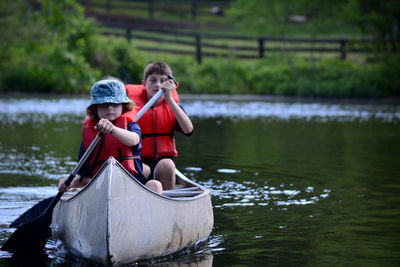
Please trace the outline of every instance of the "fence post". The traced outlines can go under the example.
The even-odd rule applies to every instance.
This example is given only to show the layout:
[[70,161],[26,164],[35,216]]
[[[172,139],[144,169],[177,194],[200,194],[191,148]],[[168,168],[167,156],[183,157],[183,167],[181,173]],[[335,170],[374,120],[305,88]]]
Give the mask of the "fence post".
[[129,43],[131,39],[131,30],[132,29],[128,28],[126,30],[126,38]]
[[196,60],[198,64],[201,64],[202,63],[202,59],[201,42],[201,36],[198,34],[195,35],[196,45]]
[[192,0],[191,3],[191,15],[192,20],[196,20],[197,12],[197,2],[196,0]]
[[148,5],[149,17],[152,18],[154,17],[154,1],[152,0],[148,0]]
[[264,43],[265,39],[263,37],[259,37],[261,38],[258,38],[258,57],[260,58],[264,58]]
[[346,58],[346,46],[348,41],[347,39],[343,39],[341,40],[340,41],[340,58],[341,60],[345,60]]

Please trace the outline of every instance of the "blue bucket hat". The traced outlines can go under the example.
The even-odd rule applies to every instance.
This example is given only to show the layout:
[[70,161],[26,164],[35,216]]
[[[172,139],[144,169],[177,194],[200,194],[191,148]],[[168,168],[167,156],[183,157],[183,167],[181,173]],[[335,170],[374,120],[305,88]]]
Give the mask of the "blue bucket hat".
[[113,103],[117,104],[128,103],[132,102],[127,96],[126,90],[123,83],[119,81],[115,80],[100,80],[93,85],[90,91],[91,101],[90,105],[108,103]]

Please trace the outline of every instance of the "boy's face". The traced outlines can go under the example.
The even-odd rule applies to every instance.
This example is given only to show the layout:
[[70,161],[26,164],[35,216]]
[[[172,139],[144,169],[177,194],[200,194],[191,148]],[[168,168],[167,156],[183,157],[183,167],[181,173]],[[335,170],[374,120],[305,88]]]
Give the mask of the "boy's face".
[[[150,99],[153,96],[162,88],[162,84],[169,79],[167,75],[153,74],[152,74],[148,76],[144,83],[144,86],[146,90],[148,98]],[[162,97],[159,98],[162,99]]]
[[97,107],[97,111],[99,118],[109,119],[107,120],[112,121],[113,121],[119,117],[122,113],[122,104],[106,103],[102,103],[104,104],[98,104]]

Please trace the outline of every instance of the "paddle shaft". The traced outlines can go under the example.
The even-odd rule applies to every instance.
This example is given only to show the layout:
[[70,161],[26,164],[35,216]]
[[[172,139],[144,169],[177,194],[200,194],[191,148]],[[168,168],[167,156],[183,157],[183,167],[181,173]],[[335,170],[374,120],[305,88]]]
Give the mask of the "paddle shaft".
[[157,101],[160,96],[164,93],[163,90],[159,90],[143,107],[138,113],[134,121],[135,122],[137,122],[150,107]]

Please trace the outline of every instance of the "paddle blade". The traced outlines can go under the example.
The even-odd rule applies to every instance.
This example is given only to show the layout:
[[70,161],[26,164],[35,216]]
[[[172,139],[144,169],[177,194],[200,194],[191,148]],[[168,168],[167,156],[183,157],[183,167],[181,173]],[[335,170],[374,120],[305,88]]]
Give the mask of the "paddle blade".
[[55,197],[50,197],[48,198],[43,200],[39,202],[25,212],[9,225],[10,228],[18,228],[23,225],[27,223],[41,215],[42,215],[54,198]]
[[3,245],[0,250],[12,252],[18,254],[24,253],[27,254],[33,254],[38,252],[43,251],[45,245],[49,236],[49,228],[51,221],[51,216],[39,216],[33,220],[19,227],[9,238]]

